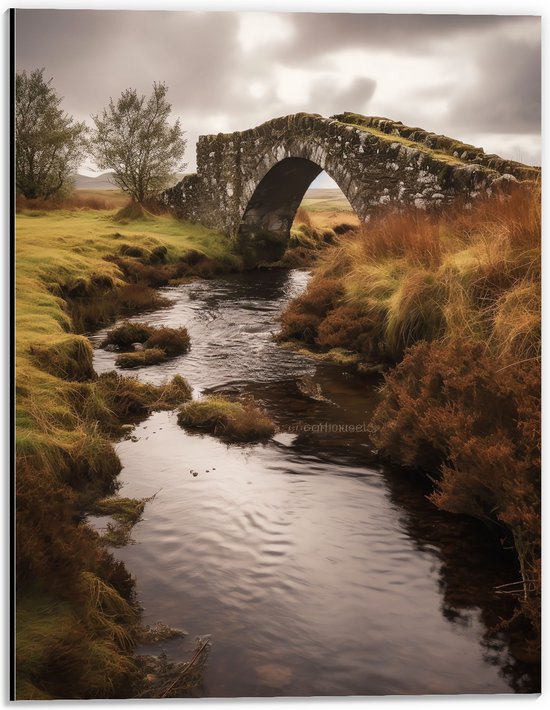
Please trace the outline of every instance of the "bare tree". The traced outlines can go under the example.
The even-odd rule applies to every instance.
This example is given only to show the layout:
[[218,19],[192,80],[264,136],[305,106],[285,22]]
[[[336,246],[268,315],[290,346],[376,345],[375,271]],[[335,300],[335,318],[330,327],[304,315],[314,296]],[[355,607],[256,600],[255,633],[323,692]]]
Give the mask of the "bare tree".
[[141,204],[169,185],[175,173],[184,169],[182,161],[186,145],[179,119],[171,126],[168,121],[172,106],[166,101],[167,87],[163,82],[153,83],[153,92],[150,97],[138,96],[135,89],[126,89],[115,103],[111,97],[108,107],[99,115],[92,116],[96,126],[93,138],[92,152],[99,168],[112,170],[115,183],[131,196],[132,200]]

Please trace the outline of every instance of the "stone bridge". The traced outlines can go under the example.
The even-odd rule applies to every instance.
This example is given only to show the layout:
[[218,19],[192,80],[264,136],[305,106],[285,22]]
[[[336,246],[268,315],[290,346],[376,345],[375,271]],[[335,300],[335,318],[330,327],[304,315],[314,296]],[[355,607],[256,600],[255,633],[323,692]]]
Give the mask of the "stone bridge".
[[241,132],[200,136],[197,147],[197,173],[185,176],[177,185],[162,193],[161,199],[177,216],[218,229],[235,240],[249,263],[276,260],[284,252],[295,213],[309,185],[322,170],[334,179],[359,217],[365,221],[382,208],[398,209],[411,205],[420,209],[440,208],[458,198],[468,203],[480,196],[507,189],[517,182],[539,180],[541,170],[488,154],[480,148],[384,118],[346,113],[328,118],[315,114],[300,113],[271,120],[255,128]]

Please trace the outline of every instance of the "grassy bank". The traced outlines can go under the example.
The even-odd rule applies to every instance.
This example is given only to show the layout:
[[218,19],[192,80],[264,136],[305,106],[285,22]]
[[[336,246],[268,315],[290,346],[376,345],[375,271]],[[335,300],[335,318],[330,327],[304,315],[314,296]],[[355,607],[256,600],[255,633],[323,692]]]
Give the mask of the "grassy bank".
[[287,248],[282,258],[274,266],[289,268],[300,268],[313,266],[317,261],[327,246],[334,244],[338,236],[358,228],[359,222],[357,217],[343,197],[343,201],[336,202],[336,208],[333,204],[325,205],[325,201],[318,199],[304,200],[301,207],[297,211],[291,229]]
[[220,234],[164,216],[120,221],[113,210],[30,210],[19,212],[16,225],[16,446],[17,468],[16,493],[17,599],[16,641],[17,697],[22,699],[123,697],[131,693],[137,668],[130,654],[136,639],[137,615],[132,602],[132,581],[122,565],[115,562],[83,517],[98,499],[114,494],[120,465],[109,438],[125,415],[143,414],[155,408],[173,407],[189,398],[189,389],[182,380],[160,389],[116,376],[94,377],[91,346],[85,336],[74,333],[108,321],[119,313],[159,304],[149,286],[186,276],[240,268],[239,259],[231,253],[227,241]]
[[535,645],[540,623],[540,199],[539,193],[516,192],[508,201],[489,200],[468,211],[450,212],[437,219],[418,213],[389,216],[363,229],[340,237],[337,243],[322,254],[306,293],[294,301],[282,316],[282,338],[304,341],[319,352],[343,348],[360,356],[364,365],[384,363],[387,369],[380,402],[370,426],[373,442],[385,456],[403,465],[424,469],[436,478],[432,502],[445,510],[473,515],[485,521],[489,529],[517,551],[520,570],[517,586],[507,590],[516,593],[524,618],[529,619]]

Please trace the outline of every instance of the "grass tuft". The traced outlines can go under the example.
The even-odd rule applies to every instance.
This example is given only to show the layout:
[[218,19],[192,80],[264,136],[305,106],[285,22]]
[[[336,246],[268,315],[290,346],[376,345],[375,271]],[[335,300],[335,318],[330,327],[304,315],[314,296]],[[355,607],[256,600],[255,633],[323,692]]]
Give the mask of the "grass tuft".
[[[17,697],[21,699],[128,697],[137,667],[129,655],[134,614],[122,602],[131,595],[131,580],[100,544],[98,537],[81,518],[96,499],[114,495],[120,464],[107,434],[118,430],[122,418],[180,405],[190,398],[190,387],[180,376],[158,388],[112,372],[95,379],[88,339],[72,333],[107,323],[121,314],[168,304],[147,283],[146,276],[126,285],[126,274],[114,258],[122,243],[140,247],[153,268],[173,267],[175,273],[188,253],[196,250],[228,270],[240,268],[227,239],[216,232],[163,215],[144,223],[114,224],[112,210],[62,209],[21,210],[16,219],[16,331],[16,507],[17,611]],[[116,257],[136,263],[137,257]]]
[[102,405],[106,407],[112,418],[106,423],[114,429],[122,421],[148,414],[152,411],[172,408],[180,405],[189,400],[192,394],[190,386],[182,376],[176,375],[169,381],[160,385],[142,382],[137,378],[124,376],[117,372],[111,371],[100,375],[95,387],[102,399]]
[[40,368],[57,377],[68,380],[84,381],[94,379],[95,375],[93,367],[93,352],[89,341],[84,337],[72,334],[57,338],[52,343],[31,345],[29,349],[30,354]]
[[190,347],[190,338],[186,327],[176,328],[162,327],[160,328],[155,328],[145,343],[145,348],[159,348],[163,350],[168,357],[172,357],[183,354],[189,351]]
[[122,353],[116,357],[115,364],[119,367],[125,369],[129,369],[148,366],[158,364],[164,362],[167,358],[165,351],[159,348],[150,348],[139,351],[126,353]]
[[274,434],[275,428],[274,424],[265,411],[252,398],[239,401],[232,400],[221,396],[211,396],[204,399],[192,401],[184,405],[178,412],[178,425],[194,430],[201,430],[231,441],[242,442],[249,442],[266,440]]
[[153,327],[145,323],[139,323],[126,321],[115,328],[109,330],[105,338],[101,343],[101,347],[111,344],[123,347],[128,347],[135,343],[145,343],[154,331]]
[[[469,211],[455,209],[437,218],[415,212],[409,215],[387,215],[358,231],[350,232],[321,254],[306,293],[291,303],[282,316],[281,338],[299,338],[321,348],[335,347],[340,330],[346,346],[359,352],[369,352],[393,362],[399,361],[407,347],[420,340],[469,338],[485,344],[495,356],[512,361],[538,355],[540,344],[540,207],[538,194],[518,191],[504,201],[500,199],[487,200]],[[341,322],[344,315],[365,325],[359,330]]]

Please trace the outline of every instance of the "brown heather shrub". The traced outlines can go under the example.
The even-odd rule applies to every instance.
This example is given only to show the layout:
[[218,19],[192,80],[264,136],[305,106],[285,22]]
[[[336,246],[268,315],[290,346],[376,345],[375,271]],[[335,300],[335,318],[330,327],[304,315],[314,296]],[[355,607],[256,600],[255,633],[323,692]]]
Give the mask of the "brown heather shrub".
[[450,512],[471,515],[491,524],[497,524],[510,532],[518,556],[524,588],[523,601],[532,621],[537,625],[533,599],[540,592],[535,577],[540,554],[540,369],[534,361],[500,365],[486,353],[482,345],[463,342],[422,342],[409,349],[401,363],[385,377],[381,401],[371,421],[370,429],[373,442],[388,457],[401,464],[440,473],[431,500],[439,507]]
[[189,351],[190,347],[190,338],[186,327],[176,328],[162,327],[160,328],[155,328],[149,336],[145,343],[145,348],[159,348],[163,350],[167,356],[171,357],[183,354]]
[[81,209],[102,210],[111,210],[116,208],[116,202],[97,195],[81,195],[76,191],[69,195],[56,200],[39,198],[30,199],[20,195],[16,196],[16,212],[31,211],[40,211],[44,212],[56,210],[77,210]]
[[336,306],[343,293],[342,284],[336,279],[328,279],[317,279],[311,285],[305,293],[298,297],[294,303],[299,302],[301,308],[304,312],[321,317],[325,316],[329,311]]
[[314,278],[305,293],[293,301],[281,316],[282,328],[280,338],[300,338],[310,343],[315,342],[317,335],[317,328],[322,318],[334,307],[343,293],[342,285],[337,279],[323,278]]
[[105,338],[101,343],[101,347],[111,344],[123,347],[128,347],[134,343],[145,343],[150,337],[154,331],[153,327],[146,323],[140,323],[126,321],[115,328],[109,330]]
[[383,350],[382,335],[382,330],[378,321],[369,315],[358,312],[357,308],[348,304],[331,309],[325,318],[319,322],[316,341],[321,347],[332,348],[345,348],[365,355],[370,359],[380,361],[388,358]]
[[315,344],[317,337],[317,330],[322,318],[318,316],[301,312],[298,305],[296,308],[293,303],[285,311],[281,317],[282,327],[278,337],[282,340],[291,339],[300,340],[309,344]]

